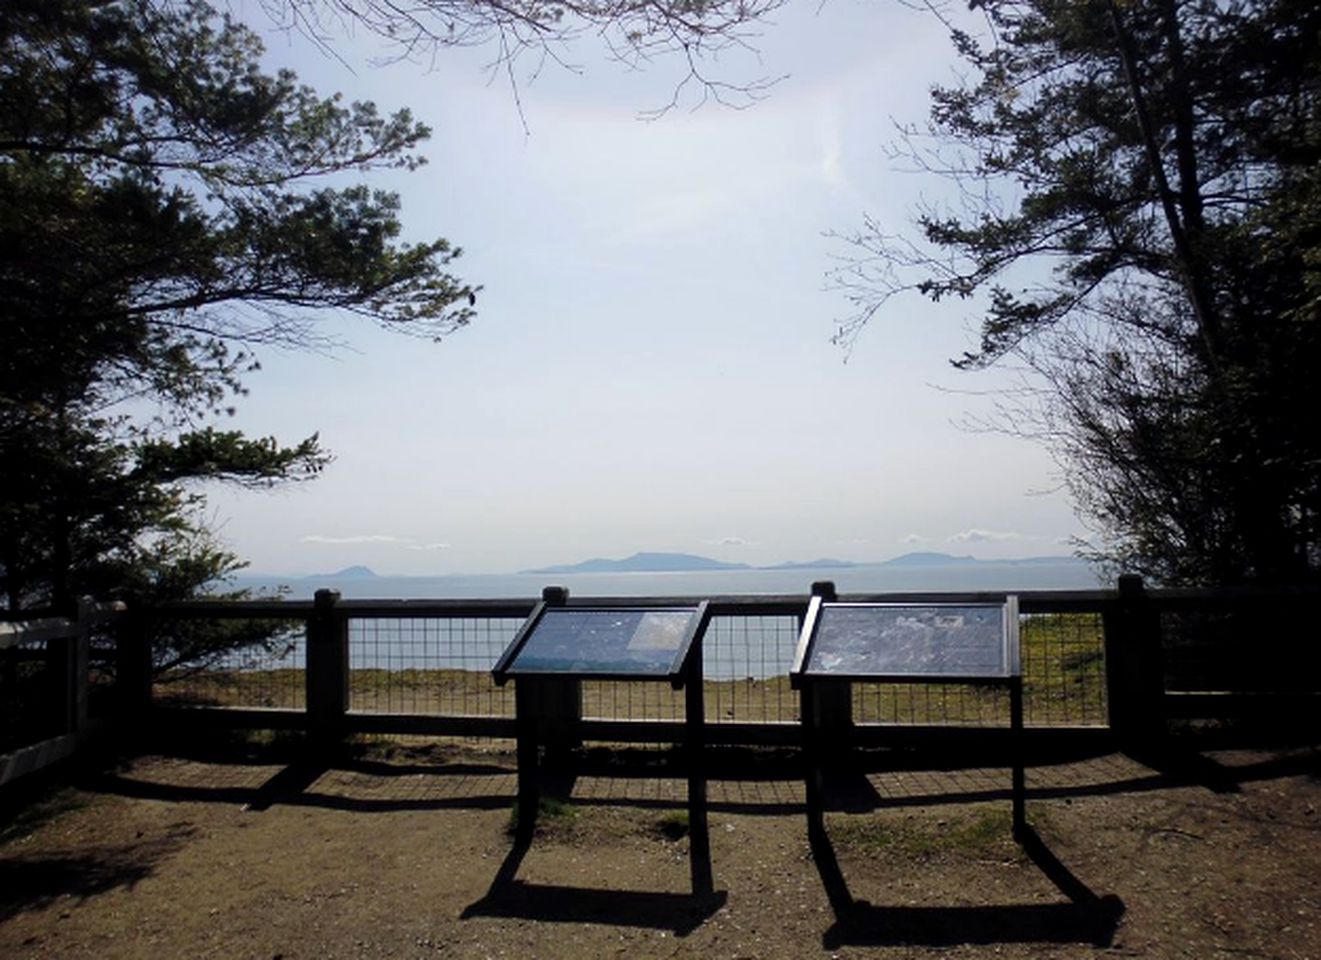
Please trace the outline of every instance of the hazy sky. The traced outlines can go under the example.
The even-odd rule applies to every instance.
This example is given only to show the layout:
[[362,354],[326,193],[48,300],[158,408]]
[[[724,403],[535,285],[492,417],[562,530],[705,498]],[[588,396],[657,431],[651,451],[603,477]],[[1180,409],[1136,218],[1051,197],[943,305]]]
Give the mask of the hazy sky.
[[383,332],[349,319],[326,317],[325,329],[346,343],[332,356],[265,351],[236,425],[291,442],[317,430],[337,459],[315,482],[272,492],[222,491],[211,496],[211,514],[225,541],[257,570],[298,575],[361,562],[389,574],[493,573],[643,550],[682,551],[755,564],[821,557],[876,561],[915,549],[1009,557],[1069,552],[1063,541],[1081,531],[1045,452],[1023,441],[966,430],[959,423],[990,408],[984,392],[1005,378],[955,373],[947,363],[970,344],[973,318],[969,305],[900,301],[866,333],[848,359],[829,339],[848,306],[826,283],[832,259],[848,250],[826,232],[851,230],[866,212],[900,228],[921,196],[940,196],[941,185],[900,169],[884,155],[896,122],[922,120],[929,85],[950,79],[953,66],[943,34],[929,19],[885,0],[790,7],[759,41],[761,60],[725,60],[729,75],[789,74],[764,101],[744,111],[707,106],[644,123],[636,114],[668,100],[674,65],[628,73],[587,42],[575,51],[581,74],[552,67],[520,87],[527,134],[506,81],[482,69],[491,51],[456,51],[429,65],[372,66],[364,40],[338,40],[339,63],[300,38],[275,33],[254,0],[231,6],[266,36],[270,66],[289,66],[320,90],[411,109],[434,129],[420,172],[370,176],[369,183],[401,192],[406,235],[415,240],[444,236],[465,249],[457,272],[482,286],[474,325],[437,344]]

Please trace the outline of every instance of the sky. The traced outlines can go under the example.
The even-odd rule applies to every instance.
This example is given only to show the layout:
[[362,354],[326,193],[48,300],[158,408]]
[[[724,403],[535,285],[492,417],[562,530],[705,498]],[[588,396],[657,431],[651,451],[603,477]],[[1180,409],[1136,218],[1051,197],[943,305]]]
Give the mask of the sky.
[[497,573],[644,551],[682,551],[750,565],[829,557],[866,563],[920,549],[993,558],[1064,554],[1082,533],[1048,453],[1030,442],[967,428],[990,409],[1009,373],[963,374],[948,364],[974,341],[975,305],[901,300],[876,319],[848,354],[830,340],[849,307],[826,274],[849,247],[830,233],[855,230],[866,213],[902,231],[920,199],[940,198],[943,186],[887,158],[897,124],[922,121],[931,84],[951,81],[955,67],[939,24],[895,2],[837,0],[782,9],[749,53],[716,64],[731,77],[783,76],[763,100],[743,110],[686,103],[651,122],[638,115],[669,101],[678,64],[628,71],[586,40],[572,51],[579,70],[520,68],[517,98],[483,49],[447,50],[432,62],[379,64],[369,37],[338,35],[332,58],[306,38],[277,31],[256,0],[231,0],[231,9],[265,37],[268,67],[290,67],[319,91],[409,109],[433,129],[420,171],[368,173],[365,183],[400,193],[406,240],[448,239],[465,250],[454,271],[481,287],[474,323],[439,343],[398,335],[346,317],[318,317],[321,330],[341,343],[332,353],[263,350],[233,426],[290,443],[317,431],[336,459],[317,480],[272,491],[210,491],[208,517],[226,544],[260,572],[302,576],[363,563],[382,575]]

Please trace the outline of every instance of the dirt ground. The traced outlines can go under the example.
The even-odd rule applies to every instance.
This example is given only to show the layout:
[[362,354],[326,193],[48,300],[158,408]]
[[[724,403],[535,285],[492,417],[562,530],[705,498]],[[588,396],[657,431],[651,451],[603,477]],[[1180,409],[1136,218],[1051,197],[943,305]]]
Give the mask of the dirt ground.
[[1102,953],[1154,957],[1321,957],[1321,757],[1317,749],[1203,752],[1151,766],[1117,753],[1031,767],[1028,815],[1035,831],[1021,847],[1009,837],[1009,775],[1004,769],[931,770],[906,760],[835,780],[826,847],[809,845],[798,772],[789,756],[721,758],[709,790],[714,896],[691,896],[683,782],[654,769],[594,755],[557,785],[567,804],[547,803],[530,846],[516,846],[509,828],[516,781],[512,751],[468,745],[377,744],[327,767],[284,763],[272,748],[152,753],[76,775],[74,786],[44,788],[0,827],[0,957],[356,958],[361,957],[1089,957]]

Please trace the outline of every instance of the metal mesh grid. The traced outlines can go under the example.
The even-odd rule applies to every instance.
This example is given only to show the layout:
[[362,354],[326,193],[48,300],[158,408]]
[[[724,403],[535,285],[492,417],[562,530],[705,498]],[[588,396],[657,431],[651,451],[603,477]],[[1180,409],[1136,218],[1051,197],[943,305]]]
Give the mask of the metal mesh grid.
[[92,630],[89,641],[88,660],[88,694],[89,716],[99,719],[113,717],[118,707],[116,684],[118,663],[117,646],[119,639],[116,625],[104,626]]
[[685,715],[685,695],[682,689],[676,690],[668,683],[654,682],[605,681],[582,681],[582,717],[594,719],[645,720],[682,720]]
[[[1040,613],[1020,616],[1020,645],[1024,690],[1024,723],[1031,725],[1103,725],[1107,719],[1103,632],[1100,613]],[[1010,721],[1009,694],[1005,688],[954,684],[903,684],[855,683],[853,697],[854,722],[936,724],[983,726],[1007,725]]]
[[852,716],[855,723],[875,723],[989,726],[1008,725],[1010,720],[1009,695],[1007,688],[956,684],[912,683],[863,683],[853,683]]
[[[789,687],[788,676],[798,637],[798,619],[791,616],[727,616],[713,618],[703,638],[703,658],[705,717],[709,722],[792,722],[797,720],[797,697]],[[584,681],[583,686],[583,716],[591,719],[680,720],[684,718],[684,694],[664,684],[620,681]]]
[[1315,692],[1321,682],[1321,646],[1315,642],[1315,618],[1305,599],[1283,596],[1233,602],[1201,609],[1180,608],[1160,611],[1161,656],[1166,690],[1173,692],[1213,691],[1218,692],[1284,693]]
[[[159,672],[153,680],[152,695],[155,701],[169,705],[260,708],[304,709],[306,704],[306,650],[305,627],[302,622],[293,621],[261,643],[207,657],[204,663],[182,663]],[[244,620],[225,621],[230,626],[243,630]]]
[[524,621],[513,618],[386,618],[350,620],[349,630],[350,670],[350,710],[386,713],[420,713],[448,716],[514,716],[513,686],[496,687],[489,672]]
[[[349,620],[350,710],[363,712],[511,718],[515,712],[513,687],[496,688],[489,671],[522,624],[519,618],[401,616],[390,618],[355,618]],[[797,617],[781,615],[731,615],[712,619],[703,649],[706,713],[708,722],[795,723],[800,703],[787,678],[800,631]],[[1103,632],[1099,613],[1032,613],[1020,619],[1027,724],[1104,724],[1106,716]],[[210,662],[204,670],[191,665],[167,671],[154,689],[161,700],[192,705],[302,709],[305,705],[305,626],[291,620],[288,647],[250,648]],[[1007,725],[1009,696],[1003,688],[953,684],[860,684],[854,684],[852,713],[856,723]],[[682,720],[685,696],[662,683],[584,681],[582,717],[595,719]]]
[[1029,725],[1074,724],[1102,725],[1107,722],[1107,709],[1103,627],[1100,613],[1043,613],[1020,616],[1020,643],[1024,683],[1024,719]]
[[794,722],[798,716],[797,694],[789,688],[788,676],[799,636],[799,620],[792,616],[714,617],[705,636],[703,654],[706,718],[718,722]]

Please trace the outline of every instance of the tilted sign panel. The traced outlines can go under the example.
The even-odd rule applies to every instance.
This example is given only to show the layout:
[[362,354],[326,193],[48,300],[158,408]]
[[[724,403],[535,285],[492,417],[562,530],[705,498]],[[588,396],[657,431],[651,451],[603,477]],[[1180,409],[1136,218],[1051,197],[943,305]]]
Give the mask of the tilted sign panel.
[[695,615],[694,610],[592,610],[555,609],[547,611],[509,667],[513,673],[626,674],[663,676],[668,674]]
[[815,642],[807,672],[821,675],[995,677],[1009,674],[1003,607],[998,605],[952,606],[903,606],[830,604],[822,606]]

